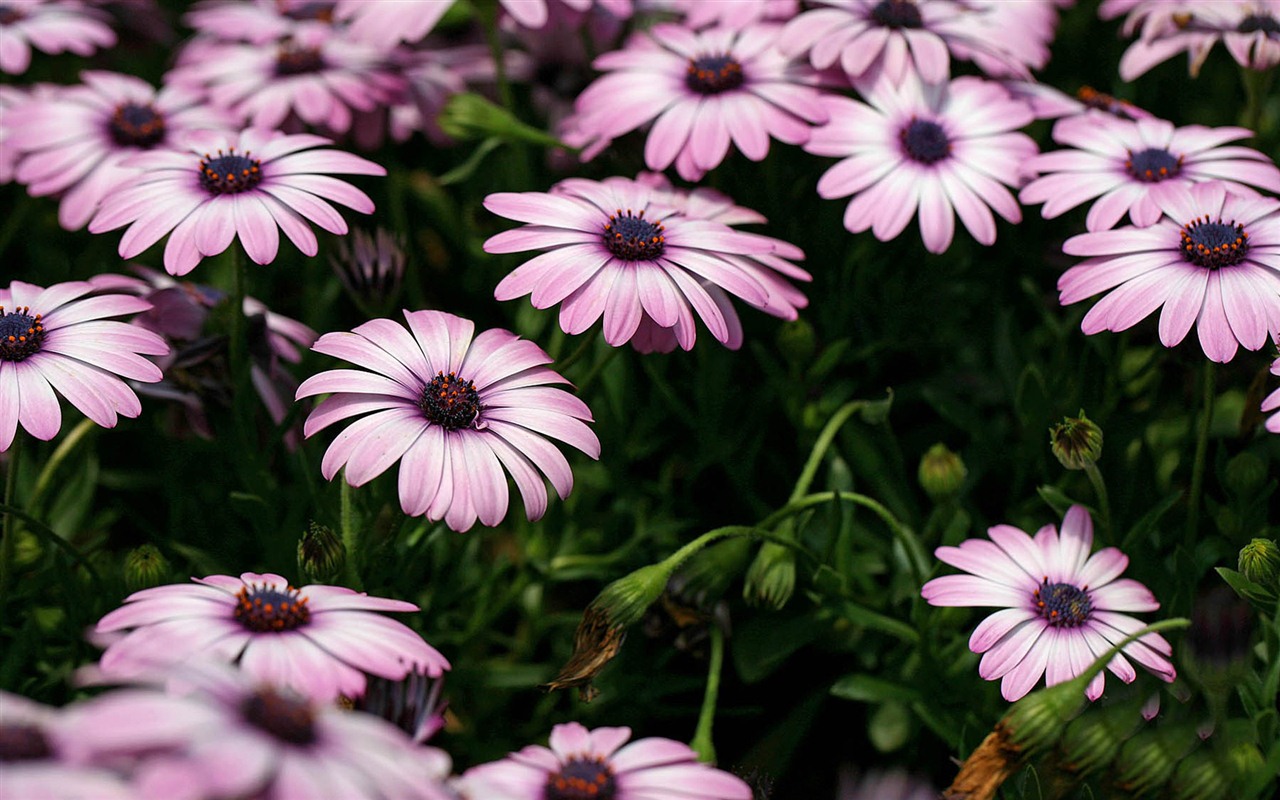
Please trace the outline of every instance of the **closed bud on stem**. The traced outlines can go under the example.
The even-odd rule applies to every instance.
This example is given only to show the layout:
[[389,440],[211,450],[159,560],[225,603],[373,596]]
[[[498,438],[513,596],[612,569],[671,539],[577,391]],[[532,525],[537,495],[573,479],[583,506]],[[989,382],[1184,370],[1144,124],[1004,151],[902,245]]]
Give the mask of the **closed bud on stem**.
[[134,549],[126,555],[123,569],[125,585],[130,592],[154,587],[166,582],[169,578],[170,564],[156,547],[148,544]]
[[333,584],[342,574],[346,563],[346,549],[340,538],[328,527],[312,522],[299,541],[297,549],[297,559],[299,572],[307,583]]
[[1193,725],[1145,730],[1125,743],[1114,763],[1116,785],[1122,790],[1138,796],[1154,791],[1169,781],[1182,758],[1200,741]]
[[797,367],[807,365],[814,355],[816,344],[816,336],[812,326],[806,319],[798,318],[781,324],[776,335],[776,345],[786,360]]
[[550,147],[572,148],[545,132],[521,122],[507,110],[478,94],[470,93],[460,93],[453,96],[446,102],[437,119],[438,127],[450,138],[461,140],[493,138],[512,142],[519,141]]
[[796,555],[793,549],[771,542],[766,542],[761,547],[755,559],[748,570],[744,583],[743,596],[747,602],[776,610],[784,607],[794,593],[796,578]]
[[1222,800],[1227,796],[1230,784],[1208,749],[1202,748],[1191,753],[1180,762],[1166,790],[1171,800]]
[[1144,717],[1134,704],[1126,703],[1099,710],[1090,710],[1069,723],[1060,743],[1061,761],[1066,769],[1083,777],[1098,771],[1110,764],[1126,740],[1136,732]]
[[1274,592],[1280,592],[1280,548],[1274,540],[1255,538],[1239,552],[1238,570],[1249,580]]
[[1242,452],[1230,459],[1227,463],[1225,471],[1225,482],[1228,489],[1238,495],[1245,496],[1250,496],[1263,486],[1267,478],[1267,467],[1264,461],[1252,453]]
[[918,481],[923,490],[936,502],[952,497],[959,491],[967,475],[967,469],[959,455],[951,451],[943,443],[936,443],[921,458],[918,468]]
[[1102,454],[1103,438],[1102,430],[1086,417],[1082,409],[1076,418],[1068,417],[1050,429],[1050,444],[1053,453],[1065,469],[1076,470],[1084,469],[1087,465],[1096,463]]
[[405,268],[406,258],[402,243],[398,237],[381,227],[372,234],[362,229],[353,229],[350,236],[338,239],[335,253],[330,255],[330,264],[344,288],[362,310],[383,313],[395,302],[399,294]]

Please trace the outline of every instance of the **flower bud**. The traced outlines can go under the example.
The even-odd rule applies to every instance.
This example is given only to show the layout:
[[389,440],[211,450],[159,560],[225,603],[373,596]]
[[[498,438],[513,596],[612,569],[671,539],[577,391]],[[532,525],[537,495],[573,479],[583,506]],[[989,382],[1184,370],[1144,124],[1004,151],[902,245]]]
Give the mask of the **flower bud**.
[[1102,430],[1094,423],[1087,419],[1082,409],[1076,418],[1065,417],[1063,422],[1050,428],[1050,442],[1052,451],[1063,467],[1072,470],[1079,470],[1097,462],[1102,453],[1103,439]]
[[749,568],[744,582],[743,597],[749,603],[763,606],[777,610],[783,608],[794,593],[796,578],[796,557],[793,549],[771,542],[766,542],[761,547],[755,559]]
[[453,96],[448,100],[437,118],[437,124],[444,134],[453,139],[460,140],[494,138],[506,141],[521,141],[549,147],[568,147],[564,143],[545,132],[521,122],[506,109],[497,105],[480,95],[472,93],[461,93]]
[[1228,489],[1238,495],[1249,496],[1253,494],[1263,486],[1267,478],[1267,465],[1262,459],[1250,452],[1241,452],[1228,461],[1225,470],[1225,483]]
[[811,324],[803,318],[798,318],[784,323],[780,326],[776,335],[776,346],[788,362],[800,366],[807,365],[812,358],[816,347],[816,338],[814,330]]
[[1124,744],[1114,764],[1117,785],[1123,790],[1137,796],[1151,792],[1169,781],[1182,758],[1199,742],[1194,728],[1186,726],[1144,730]]
[[1274,540],[1255,538],[1247,545],[1240,550],[1238,564],[1239,571],[1249,580],[1276,592],[1280,592],[1280,548]]
[[126,555],[124,565],[124,578],[127,589],[132,592],[154,587],[166,582],[169,578],[170,566],[161,552],[154,546],[146,544],[132,550]]
[[918,482],[933,501],[940,501],[950,497],[959,491],[967,475],[967,470],[959,455],[951,451],[943,443],[936,443],[921,458],[918,469]]
[[1171,800],[1221,800],[1226,797],[1229,789],[1228,781],[1209,751],[1203,748],[1191,753],[1180,762],[1166,791]]
[[399,293],[405,268],[405,254],[400,239],[379,226],[372,235],[364,229],[353,229],[350,236],[338,240],[335,254],[330,255],[330,264],[346,291],[362,309],[372,312],[383,312],[394,303]]
[[1135,712],[1133,704],[1121,704],[1100,710],[1089,710],[1068,724],[1060,744],[1063,763],[1068,770],[1083,777],[1100,770],[1110,764],[1123,744],[1140,726],[1143,715]]
[[312,522],[299,541],[297,549],[297,559],[299,571],[305,581],[309,583],[329,584],[335,582],[342,574],[346,561],[346,549],[340,538],[328,527]]

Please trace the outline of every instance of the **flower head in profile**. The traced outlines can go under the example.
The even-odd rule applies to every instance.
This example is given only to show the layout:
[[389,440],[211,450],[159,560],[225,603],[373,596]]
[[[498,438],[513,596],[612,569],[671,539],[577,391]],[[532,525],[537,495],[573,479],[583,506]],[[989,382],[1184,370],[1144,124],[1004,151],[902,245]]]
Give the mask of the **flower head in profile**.
[[500,193],[487,196],[484,206],[495,214],[526,223],[524,227],[497,234],[486,241],[483,248],[490,253],[548,250],[514,270],[498,284],[494,296],[501,301],[529,294],[536,309],[561,304],[560,323],[565,333],[581,334],[602,317],[606,342],[616,347],[633,339],[646,318],[674,333],[681,348],[690,350],[695,342],[694,310],[716,339],[734,349],[742,343],[741,325],[729,299],[730,293],[759,308],[771,302],[768,289],[731,257],[772,253],[774,248],[768,239],[736,231],[720,223],[688,218],[660,199],[650,186],[620,178],[602,182],[578,180],[550,193]]
[[988,246],[997,238],[992,208],[1009,222],[1021,221],[1020,206],[1007,187],[1019,183],[1024,163],[1038,152],[1033,140],[1015,130],[1033,121],[1029,105],[1013,99],[999,84],[970,77],[957,78],[948,84],[926,85],[913,75],[900,84],[883,79],[859,86],[868,100],[864,103],[832,94],[823,98],[831,116],[829,123],[817,129],[805,149],[812,154],[843,158],[823,175],[817,186],[819,196],[829,199],[853,195],[844,215],[844,226],[853,233],[870,229],[881,242],[896,238],[918,212],[920,229],[927,251],[943,253],[952,241],[957,215],[977,241]]
[[238,576],[214,575],[186,584],[166,585],[140,591],[127,597],[124,605],[103,617],[95,627],[98,634],[114,634],[99,663],[102,675],[109,679],[128,679],[170,666],[211,659],[234,663],[250,675],[319,702],[332,702],[340,696],[355,698],[366,692],[366,673],[399,680],[418,669],[438,678],[450,663],[408,626],[375,612],[409,612],[419,610],[412,603],[370,596],[337,586],[313,585],[296,588],[280,575],[248,573]]
[[354,487],[365,484],[399,461],[399,497],[404,513],[444,521],[455,531],[466,531],[479,519],[483,525],[496,526],[507,514],[509,499],[507,472],[513,477],[530,520],[540,519],[548,504],[545,480],[549,479],[562,499],[568,496],[574,480],[567,459],[550,440],[559,440],[597,459],[600,445],[587,423],[593,419],[584,402],[554,385],[568,382],[546,366],[552,360],[540,347],[505,330],[491,329],[474,336],[474,323],[440,311],[404,311],[408,328],[389,319],[374,319],[349,332],[326,333],[314,344],[314,351],[346,360],[364,369],[331,370],[308,378],[297,391],[298,398],[329,394],[307,418],[303,432],[308,437],[337,422],[364,415],[340,433],[326,451],[320,469],[330,481],[345,466],[345,480]]
[[142,355],[165,355],[169,348],[158,335],[110,318],[149,310],[150,304],[136,297],[114,294],[91,296],[96,287],[88,282],[65,282],[46,288],[16,280],[0,291],[0,453],[12,445],[18,425],[40,440],[51,440],[61,428],[62,412],[55,391],[101,427],[115,427],[119,416],[134,418],[142,412],[138,397],[122,378],[149,383],[160,381],[161,371]]
[[[1265,398],[1261,406],[1261,412],[1277,412],[1271,414],[1265,422],[1265,427],[1269,432],[1280,434],[1280,388],[1276,388]],[[1270,366],[1271,375],[1280,376],[1280,357],[1277,357]]]
[[1242,68],[1266,71],[1280,64],[1280,0],[1216,0],[1212,2],[1189,0],[1167,0],[1163,2],[1140,2],[1129,11],[1124,30],[1125,34],[1139,33],[1138,38],[1124,53],[1119,64],[1120,75],[1126,81],[1132,81],[1157,65],[1182,52],[1187,52],[1190,76],[1196,77],[1215,44],[1222,42],[1233,58]]
[[607,73],[584,90],[577,100],[575,116],[568,124],[582,139],[595,142],[583,152],[586,159],[594,156],[617,137],[652,122],[645,147],[645,162],[650,169],[661,170],[673,164],[685,180],[697,180],[724,160],[732,144],[753,162],[766,157],[771,139],[800,145],[809,140],[811,126],[828,118],[808,70],[788,61],[775,47],[779,26],[762,22],[742,29],[716,28],[695,32],[676,24],[660,24],[629,39],[626,48],[599,56],[593,66]]
[[[969,539],[957,547],[940,546],[935,552],[940,560],[971,574],[937,577],[922,586],[922,596],[933,606],[1000,607],[980,624],[970,638],[970,650],[983,654],[978,673],[986,680],[1001,680],[1002,696],[1012,702],[1026,695],[1044,677],[1049,687],[1080,675],[1113,645],[1145,625],[1125,612],[1155,611],[1160,605],[1148,589],[1134,580],[1120,578],[1129,559],[1114,547],[1091,554],[1094,527],[1087,511],[1079,505],[1070,507],[1059,530],[1048,524],[1032,536],[1010,525],[996,525],[988,530],[989,539]],[[1127,684],[1137,677],[1130,658],[1169,683],[1177,674],[1169,659],[1171,647],[1163,637],[1152,632],[1125,646],[1106,667]],[[1102,696],[1106,672],[1100,672],[1085,691],[1090,701]]]
[[164,252],[164,266],[171,275],[186,275],[205,257],[222,253],[237,236],[251,260],[259,264],[271,263],[278,253],[280,229],[305,255],[314,256],[319,246],[308,220],[333,233],[346,234],[347,224],[329,202],[336,202],[363,213],[373,212],[373,203],[365,193],[329,174],[385,175],[385,168],[352,154],[318,147],[331,141],[311,134],[284,135],[261,129],[249,129],[237,134],[220,135],[202,131],[189,136],[182,150],[151,151],[131,158],[125,165],[139,170],[128,186],[104,198],[88,229],[95,234],[129,225],[118,248],[121,258],[133,258],[170,233]]
[[574,800],[588,797],[597,800],[752,800],[752,790],[742,779],[698,761],[697,755],[688,745],[665,738],[646,738],[629,742],[631,730],[625,727],[606,727],[589,730],[576,722],[554,726],[548,746],[530,745],[502,760],[471,768],[458,780],[465,797],[479,800]]
[[1144,227],[1156,223],[1169,200],[1196,183],[1220,179],[1234,193],[1256,198],[1254,187],[1280,192],[1280,171],[1263,153],[1244,147],[1223,145],[1253,136],[1250,130],[1234,127],[1212,128],[1196,125],[1177,128],[1160,118],[1128,121],[1107,115],[1086,115],[1065,119],[1055,124],[1054,139],[1075,148],[1040,154],[1026,165],[1042,175],[1022,189],[1019,199],[1026,204],[1044,203],[1043,216],[1051,219],[1093,198],[1086,223],[1090,232],[1111,229],[1127,214],[1135,226]]
[[15,177],[35,196],[60,194],[59,222],[69,231],[85,227],[105,196],[129,184],[135,171],[122,165],[126,160],[146,151],[171,147],[189,131],[201,129],[226,130],[228,119],[205,106],[195,94],[172,86],[159,90],[130,75],[86,70],[81,76],[84,84],[34,98],[14,111],[6,121],[5,145],[18,161]]
[[1060,303],[1068,305],[1100,293],[1107,293],[1084,317],[1081,327],[1086,334],[1126,330],[1162,307],[1158,337],[1167,348],[1179,344],[1195,324],[1204,355],[1221,363],[1233,359],[1240,345],[1251,351],[1262,348],[1272,333],[1280,330],[1280,202],[1266,197],[1250,198],[1230,193],[1222,182],[1212,181],[1169,192],[1163,218],[1148,228],[1127,227],[1078,235],[1066,240],[1064,252],[1087,259],[1066,271],[1059,280]]
[[78,0],[7,0],[0,8],[0,73],[21,74],[30,66],[32,47],[46,53],[55,54],[69,51],[80,56],[90,56],[96,49],[112,47],[116,42],[116,35],[107,23],[107,16],[98,9],[90,8]]

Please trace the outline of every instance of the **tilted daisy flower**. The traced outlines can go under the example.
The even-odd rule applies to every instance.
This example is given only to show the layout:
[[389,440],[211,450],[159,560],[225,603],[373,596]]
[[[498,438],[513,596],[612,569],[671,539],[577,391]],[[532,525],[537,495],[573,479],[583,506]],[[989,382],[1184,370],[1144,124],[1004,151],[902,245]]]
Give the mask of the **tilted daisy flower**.
[[1280,202],[1270,198],[1250,198],[1230,193],[1224,184],[1214,181],[1181,190],[1169,198],[1164,217],[1148,228],[1126,227],[1074,236],[1064,243],[1064,253],[1088,259],[1066,271],[1058,281],[1061,304],[1068,305],[1102,292],[1109,292],[1084,317],[1081,328],[1087,334],[1126,330],[1162,307],[1158,337],[1167,348],[1179,344],[1195,324],[1203,351],[1213,362],[1231,361],[1240,346],[1256,351],[1265,345],[1269,335],[1280,331]]
[[588,797],[597,800],[751,800],[753,793],[748,784],[738,777],[700,762],[695,752],[687,744],[664,738],[648,738],[631,741],[630,727],[606,727],[589,730],[575,722],[555,726],[550,735],[549,747],[530,745],[500,761],[471,768],[457,782],[467,800],[575,800]]
[[89,296],[96,288],[89,282],[65,282],[46,288],[16,280],[0,291],[0,452],[10,449],[18,424],[36,439],[51,440],[61,428],[62,412],[55,391],[101,427],[115,427],[119,416],[136,417],[142,412],[139,398],[121,378],[150,383],[161,380],[161,371],[141,355],[164,355],[169,351],[162,339],[153,333],[108,318],[145,311],[152,306],[139,298],[115,294]]
[[98,665],[105,679],[126,679],[149,674],[160,668],[211,659],[231,663],[261,681],[270,682],[318,702],[331,702],[342,696],[352,699],[365,693],[367,674],[400,680],[416,669],[437,677],[449,668],[449,661],[410,628],[377,612],[410,612],[419,610],[413,603],[370,596],[337,586],[315,585],[293,588],[282,575],[245,572],[238,576],[216,575],[195,579],[193,584],[165,585],[132,593],[121,607],[103,617],[95,628],[97,634],[114,634]]
[[0,73],[19,74],[25,72],[30,64],[32,47],[51,55],[68,51],[81,56],[90,56],[96,49],[111,47],[116,44],[116,36],[106,21],[106,15],[76,0],[7,0],[0,8]]
[[241,41],[263,44],[287,37],[299,30],[317,24],[330,24],[333,19],[336,2],[318,2],[310,0],[199,0],[183,17],[183,23],[203,36],[222,41]]
[[735,231],[720,223],[690,219],[655,197],[652,188],[619,178],[605,183],[574,181],[572,194],[500,193],[487,196],[485,206],[490,212],[528,224],[490,237],[483,246],[486,252],[497,254],[547,249],[506,276],[495,289],[496,300],[509,300],[529,294],[536,309],[561,304],[560,325],[567,334],[581,334],[603,316],[604,340],[617,347],[633,339],[646,316],[660,327],[674,329],[682,349],[691,349],[695,340],[694,311],[719,342],[735,348],[741,344],[741,327],[728,295],[734,295],[759,308],[770,303],[769,290],[730,257],[772,253],[774,247],[768,240]]
[[540,519],[547,506],[546,477],[563,500],[574,483],[567,459],[549,439],[559,440],[597,459],[600,443],[586,423],[593,420],[588,407],[575,396],[553,385],[568,382],[546,366],[552,360],[540,347],[505,330],[491,329],[474,336],[474,323],[441,311],[404,311],[408,329],[389,319],[374,319],[349,332],[325,333],[311,349],[371,370],[332,370],[310,377],[298,388],[297,399],[329,393],[307,418],[303,432],[308,437],[337,422],[365,414],[339,434],[326,451],[320,469],[330,481],[345,466],[345,479],[351,486],[362,486],[400,460],[398,488],[403,512],[445,522],[454,531],[466,531],[479,519],[483,525],[496,526],[507,514],[509,498],[506,473],[510,473],[519,489],[529,520]]
[[1280,0],[1244,0],[1232,4],[1227,11],[1226,29],[1223,33],[1223,43],[1237,63],[1243,67],[1259,71],[1268,70],[1280,65]]
[[883,72],[892,81],[903,81],[914,71],[930,84],[946,81],[950,73],[950,59],[978,52],[1007,67],[1001,74],[1025,75],[1026,71],[1015,57],[995,43],[1005,40],[1015,42],[1018,36],[1003,34],[993,38],[988,31],[973,28],[972,16],[981,13],[967,4],[953,0],[814,0],[820,7],[802,13],[787,23],[777,44],[786,57],[795,58],[807,54],[814,69],[823,70],[839,65],[851,80]]
[[[996,525],[988,530],[989,539],[969,539],[957,547],[940,546],[935,552],[940,560],[971,574],[937,577],[922,586],[922,596],[933,606],[1004,607],[981,622],[970,638],[970,650],[983,654],[978,673],[986,680],[1001,679],[1002,696],[1012,702],[1026,695],[1044,677],[1049,687],[1076,677],[1115,644],[1145,625],[1125,612],[1157,611],[1159,604],[1147,588],[1132,579],[1119,578],[1129,561],[1117,548],[1106,548],[1091,555],[1094,528],[1087,510],[1076,504],[1067,511],[1060,532],[1053,524],[1042,527],[1033,537],[1010,525]],[[1172,646],[1161,636],[1152,632],[1129,644],[1108,663],[1107,668],[1127,684],[1137,677],[1130,658],[1161,679],[1171,683],[1177,674],[1169,658]],[[1087,685],[1086,696],[1095,701],[1104,691],[1105,672],[1101,672]]]
[[169,148],[189,131],[201,129],[226,130],[229,119],[209,108],[194,94],[173,86],[158,90],[130,75],[88,70],[80,75],[84,84],[61,90],[48,97],[33,99],[12,114],[6,125],[6,147],[12,147],[19,161],[15,176],[33,196],[60,194],[59,223],[69,231],[85,227],[105,195],[128,185],[135,170],[122,166],[127,159],[149,150]]
[[651,4],[683,15],[683,24],[693,29],[715,26],[721,26],[738,29],[763,21],[784,22],[794,17],[799,11],[799,0],[736,0],[732,2],[706,2],[702,0],[661,0]]
[[[420,40],[429,33],[453,5],[454,0],[398,0],[394,3],[372,2],[365,0],[337,0],[335,12],[336,18],[349,24],[351,35],[355,38],[388,50],[401,42],[413,43]],[[498,0],[500,8],[523,27],[538,29],[546,25],[551,13],[550,5],[557,0]],[[632,12],[632,0],[558,0],[565,6],[574,11],[582,12],[597,4],[618,18],[629,18]]]
[[624,49],[599,56],[592,66],[607,73],[586,88],[578,98],[572,127],[582,136],[596,141],[582,155],[590,159],[614,139],[652,121],[645,147],[645,162],[650,169],[663,170],[674,163],[683,179],[696,180],[723,161],[733,143],[749,160],[760,161],[767,155],[771,137],[793,145],[808,142],[812,125],[827,121],[819,90],[810,84],[810,71],[789,61],[774,47],[779,30],[777,25],[762,23],[739,29],[717,28],[696,32],[675,24],[660,24],[632,36]]
[[166,75],[166,82],[203,94],[210,104],[223,109],[250,127],[299,129],[301,123],[317,127],[324,133],[339,135],[349,132],[357,115],[388,107],[405,88],[404,78],[390,66],[381,50],[349,39],[326,25],[302,28],[272,46],[249,43],[202,41]]
[[315,256],[319,245],[307,219],[332,233],[345,234],[348,226],[329,200],[363,213],[373,212],[373,202],[362,191],[328,174],[386,175],[385,168],[350,153],[316,148],[331,141],[311,134],[284,135],[261,129],[248,129],[236,135],[190,134],[182,150],[155,151],[136,156],[124,164],[139,170],[128,186],[104,198],[88,229],[95,234],[129,225],[118,248],[121,258],[133,258],[171,232],[164,254],[164,266],[171,275],[185,275],[205,257],[222,253],[238,235],[250,259],[259,264],[271,263],[277,255],[280,229],[305,255]]
[[1235,127],[1211,128],[1197,125],[1177,127],[1162,119],[1125,120],[1109,115],[1084,115],[1065,119],[1054,125],[1054,140],[1074,148],[1040,154],[1025,165],[1042,175],[1022,189],[1019,200],[1026,204],[1044,203],[1043,216],[1051,219],[1089,200],[1094,200],[1085,222],[1090,232],[1111,229],[1127,214],[1135,226],[1145,227],[1156,223],[1170,199],[1196,183],[1217,179],[1225,183],[1232,192],[1256,198],[1254,187],[1280,192],[1280,171],[1264,154],[1252,149],[1224,144],[1253,136],[1251,130]]
[[[1280,388],[1277,388],[1266,397],[1261,406],[1261,412],[1277,412],[1271,414],[1265,422],[1265,427],[1269,432],[1280,434]],[[1280,376],[1280,356],[1271,363],[1270,371],[1272,375]]]
[[1235,0],[1162,0],[1158,2],[1139,3],[1130,10],[1123,29],[1125,35],[1139,34],[1137,40],[1127,48],[1120,61],[1118,71],[1123,80],[1131,82],[1157,65],[1185,51],[1188,56],[1188,72],[1193,77],[1197,76],[1214,45],[1220,40],[1227,25],[1227,10]]
[[900,84],[884,79],[861,85],[867,104],[834,94],[823,97],[832,119],[816,131],[805,149],[812,154],[844,158],[821,177],[817,187],[819,196],[829,199],[853,195],[844,215],[844,227],[855,233],[871,229],[878,240],[887,241],[899,235],[918,210],[920,230],[928,252],[943,253],[952,241],[957,214],[974,238],[986,246],[996,241],[996,227],[991,208],[1011,223],[1021,221],[1020,205],[1007,187],[1019,183],[1026,161],[1038,152],[1033,139],[1014,130],[1033,121],[1031,107],[1010,97],[999,84],[965,76],[944,84],[927,86],[914,76]]

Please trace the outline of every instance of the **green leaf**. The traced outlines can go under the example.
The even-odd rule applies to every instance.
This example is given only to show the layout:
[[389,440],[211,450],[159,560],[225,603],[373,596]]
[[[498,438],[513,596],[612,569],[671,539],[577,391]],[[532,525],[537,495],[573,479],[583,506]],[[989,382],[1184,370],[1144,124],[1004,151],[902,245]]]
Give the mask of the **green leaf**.
[[1051,485],[1043,485],[1037,488],[1037,492],[1041,498],[1059,515],[1064,515],[1070,507],[1078,502],[1067,495],[1059,489]]
[[862,673],[854,673],[841,678],[829,689],[832,695],[849,700],[868,703],[892,701],[900,703],[912,703],[922,699],[921,693],[913,688]]

